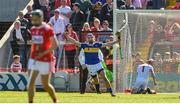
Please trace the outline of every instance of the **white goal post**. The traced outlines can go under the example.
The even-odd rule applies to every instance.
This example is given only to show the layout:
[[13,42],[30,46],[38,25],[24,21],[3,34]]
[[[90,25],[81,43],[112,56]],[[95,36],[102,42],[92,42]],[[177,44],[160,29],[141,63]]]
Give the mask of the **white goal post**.
[[[180,11],[176,10],[122,10],[116,9],[116,1],[114,1],[113,18],[113,32],[115,37],[116,32],[121,31],[121,41],[122,57],[119,52],[118,47],[114,46],[113,61],[113,69],[114,81],[113,85],[115,92],[123,92],[127,89],[133,88],[132,87],[136,78],[136,70],[137,66],[135,62],[136,59],[134,58],[137,52],[141,52],[141,58],[145,61],[151,58],[155,58],[156,53],[160,53],[162,61],[161,67],[155,66],[155,70],[158,81],[158,86],[154,87],[150,78],[149,86],[154,89],[164,93],[171,92],[176,92],[180,91],[180,78],[179,80],[180,72],[180,64],[176,63],[169,63],[170,69],[164,68],[167,65],[164,60],[165,56],[166,58],[165,52],[170,52],[171,54],[170,58],[173,60],[173,53],[177,53],[180,54],[180,33],[177,32],[177,30],[173,30],[173,33],[170,35],[165,32],[169,25],[170,27],[176,22],[180,25]],[[151,24],[152,20],[154,24]]]

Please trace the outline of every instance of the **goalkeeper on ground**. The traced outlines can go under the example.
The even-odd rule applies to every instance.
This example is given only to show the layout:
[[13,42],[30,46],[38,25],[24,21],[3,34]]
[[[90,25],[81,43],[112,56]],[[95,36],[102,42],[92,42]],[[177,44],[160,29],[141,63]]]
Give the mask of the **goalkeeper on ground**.
[[101,63],[101,60],[99,58],[99,52],[100,48],[102,48],[108,46],[112,46],[114,44],[119,42],[119,39],[113,42],[104,43],[104,44],[99,42],[95,42],[95,38],[93,34],[91,33],[90,32],[87,36],[87,42],[85,43],[81,43],[78,41],[77,41],[70,37],[66,34],[65,33],[66,38],[79,47],[84,50],[85,58],[85,63],[89,72],[89,73],[92,77],[95,83],[96,88],[99,93],[100,91],[99,80],[98,75],[101,75],[104,80],[105,80],[106,84],[106,86],[111,95],[111,96],[115,96],[115,95],[112,90],[112,87],[109,81],[105,75],[105,73],[103,67]]
[[149,80],[149,77],[150,73],[153,79],[154,85],[158,85],[156,83],[154,69],[152,65],[153,63],[153,59],[151,59],[147,61],[147,63],[142,64],[138,66],[137,71],[137,76],[136,81],[134,85],[132,90],[132,94],[143,94],[147,93],[152,94],[156,92],[152,90],[151,91],[148,87],[147,89]]

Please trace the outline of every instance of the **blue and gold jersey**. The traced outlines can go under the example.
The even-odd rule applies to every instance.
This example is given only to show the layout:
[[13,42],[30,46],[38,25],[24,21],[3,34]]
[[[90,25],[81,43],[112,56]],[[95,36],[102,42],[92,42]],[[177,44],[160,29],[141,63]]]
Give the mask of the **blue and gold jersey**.
[[83,48],[85,56],[85,64],[92,65],[99,63],[101,61],[99,57],[100,57],[99,53],[100,55],[100,48],[102,47],[102,43],[93,43],[95,44],[82,43],[81,46],[81,48]]

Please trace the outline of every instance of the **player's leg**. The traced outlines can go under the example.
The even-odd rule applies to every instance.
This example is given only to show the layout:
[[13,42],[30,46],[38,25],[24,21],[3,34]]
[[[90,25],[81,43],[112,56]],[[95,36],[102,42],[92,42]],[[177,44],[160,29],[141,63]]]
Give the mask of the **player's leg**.
[[156,94],[156,91],[155,90],[151,90],[148,86],[148,83],[144,83],[144,88],[146,92],[146,93],[151,94]]
[[136,81],[134,85],[131,93],[134,94],[146,94],[147,83],[145,81],[137,80]]
[[41,76],[41,82],[44,88],[44,90],[48,92],[50,96],[53,100],[54,103],[57,103],[57,99],[55,95],[55,91],[54,87],[50,84],[51,74],[51,70],[52,66],[51,68],[52,63],[50,62],[45,62],[37,61],[36,65],[35,66],[35,67],[39,72]]
[[147,88],[146,90],[148,94],[156,94],[156,91],[154,90],[149,89],[151,88]]
[[91,75],[93,80],[93,82],[95,85],[97,94],[98,94],[102,93],[100,92],[100,88],[99,79],[97,75]]
[[27,87],[28,91],[28,99],[29,103],[33,103],[33,101],[35,90],[36,89],[35,86],[35,82],[37,77],[39,73],[38,71],[34,70],[29,70],[28,72],[29,76],[29,79]]
[[101,93],[100,90],[99,77],[98,79],[96,68],[97,70],[97,65],[87,65],[87,68],[89,73],[92,77],[92,81],[93,79],[92,83],[95,85],[96,91],[99,95]]
[[55,90],[53,86],[50,84],[51,74],[51,73],[47,74],[42,74],[41,77],[41,81],[44,88],[44,90],[48,92],[50,96],[53,100],[54,103],[57,103],[57,98],[55,94]]
[[113,95],[112,87],[109,80],[107,78],[105,74],[103,69],[102,69],[98,71],[98,73],[104,80],[106,84],[106,89],[107,87],[108,93],[109,91],[111,95],[114,96],[116,95],[114,93]]
[[88,81],[88,83],[90,84],[90,88],[93,92],[94,91],[96,90],[95,86],[94,82],[95,83],[92,77],[90,77]]
[[140,86],[140,84],[138,80],[136,80],[136,81],[132,89],[131,95],[132,94],[138,94],[138,90]]
[[88,79],[88,72],[87,68],[83,70],[81,67],[80,74],[80,83],[81,81],[80,88],[81,89],[80,92],[82,94],[84,94],[86,89],[86,83]]
[[142,83],[138,91],[139,94],[146,94],[147,92],[146,88],[144,83]]
[[137,94],[137,89],[136,88],[132,88],[131,94]]

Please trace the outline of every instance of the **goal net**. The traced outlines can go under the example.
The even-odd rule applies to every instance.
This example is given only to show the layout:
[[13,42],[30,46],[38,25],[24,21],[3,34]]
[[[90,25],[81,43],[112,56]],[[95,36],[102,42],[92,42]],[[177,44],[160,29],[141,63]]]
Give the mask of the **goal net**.
[[[154,66],[155,73],[157,80],[157,86],[153,86],[152,79],[150,77],[149,87],[163,93],[173,92],[172,93],[180,91],[180,26],[180,13],[179,11],[147,10],[149,11],[139,10],[132,11],[120,10],[115,10],[114,15],[114,25],[113,29],[115,34],[117,31],[121,31],[121,54],[117,51],[114,52],[114,64],[114,73],[115,85],[114,85],[116,92],[122,92],[127,89],[131,89],[136,79],[136,74],[137,76],[136,70],[137,66],[143,61],[145,62],[149,59],[154,59],[153,68]],[[116,61],[120,58],[120,62]]]

